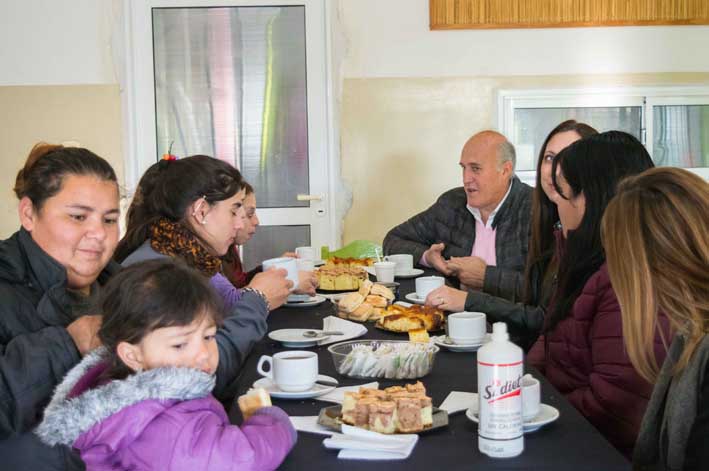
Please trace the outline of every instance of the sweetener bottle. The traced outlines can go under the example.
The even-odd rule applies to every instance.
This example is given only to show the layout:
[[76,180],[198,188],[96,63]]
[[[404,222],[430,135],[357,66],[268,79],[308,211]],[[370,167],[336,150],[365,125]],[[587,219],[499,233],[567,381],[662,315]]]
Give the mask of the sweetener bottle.
[[479,413],[478,442],[480,452],[494,458],[502,458],[518,456],[524,449],[522,405],[523,352],[521,348],[510,342],[506,324],[499,321],[493,325],[492,341],[480,348],[477,353],[477,362]]

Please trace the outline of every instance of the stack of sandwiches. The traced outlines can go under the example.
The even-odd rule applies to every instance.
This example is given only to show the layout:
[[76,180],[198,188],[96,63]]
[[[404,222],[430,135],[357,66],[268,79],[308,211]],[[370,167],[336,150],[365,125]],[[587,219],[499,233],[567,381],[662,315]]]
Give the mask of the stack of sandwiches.
[[338,315],[343,318],[361,322],[368,321],[375,321],[381,318],[385,309],[394,299],[394,293],[388,288],[382,285],[373,283],[367,279],[363,281],[358,291],[346,295],[338,302]]

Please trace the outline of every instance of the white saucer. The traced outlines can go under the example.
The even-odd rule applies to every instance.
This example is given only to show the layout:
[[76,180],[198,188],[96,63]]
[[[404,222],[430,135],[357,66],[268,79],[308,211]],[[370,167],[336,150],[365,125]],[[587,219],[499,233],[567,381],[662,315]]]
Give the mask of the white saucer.
[[[559,411],[555,408],[549,405],[541,403],[540,406],[540,411],[535,417],[523,423],[523,429],[524,433],[528,433],[535,432],[543,426],[558,419],[560,415]],[[478,415],[478,396],[476,393],[472,407],[466,410],[466,417],[477,424],[479,422]]]
[[477,351],[480,347],[491,340],[491,334],[486,334],[482,341],[477,343],[467,344],[447,344],[443,342],[445,335],[431,337],[431,341],[436,345],[447,349],[454,352],[473,352]]
[[419,298],[416,292],[413,292],[406,295],[405,294],[405,299],[413,303],[422,305],[425,304],[425,298]]
[[[400,275],[396,273],[395,278],[400,278],[405,279],[418,277],[424,273],[424,270],[420,269],[415,269],[415,268],[407,273]],[[369,274],[376,277],[376,274],[374,266],[364,266],[364,270]]]
[[316,295],[308,298],[307,300],[303,301],[290,302],[286,302],[283,306],[288,307],[305,307],[316,306],[326,301],[328,299],[324,296],[320,295]]
[[395,274],[395,278],[397,278],[408,279],[417,277],[423,274],[425,270],[414,268],[407,273],[399,274]]
[[314,346],[321,340],[329,338],[329,335],[322,336],[314,338],[307,338],[302,335],[304,331],[313,330],[317,331],[321,329],[280,329],[268,333],[268,337],[273,340],[280,342],[286,347],[293,348],[298,348]]
[[[273,398],[290,399],[304,399],[317,397],[327,393],[335,389],[337,386],[327,386],[318,384],[314,384],[312,388],[306,391],[296,392],[288,392],[280,390],[272,381],[270,378],[263,377],[253,383],[252,388],[264,388]],[[337,382],[337,379],[324,375],[318,375],[318,379],[328,381]]]
[[318,267],[326,264],[326,261],[321,259],[319,260],[315,260],[313,261],[313,265],[314,267]]

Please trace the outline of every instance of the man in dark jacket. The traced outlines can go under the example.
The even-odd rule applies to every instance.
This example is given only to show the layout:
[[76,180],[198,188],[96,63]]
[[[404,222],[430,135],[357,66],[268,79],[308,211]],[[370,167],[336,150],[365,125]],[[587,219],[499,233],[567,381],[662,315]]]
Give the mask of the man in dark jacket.
[[514,176],[515,156],[514,148],[505,137],[495,131],[483,131],[471,137],[463,147],[460,160],[463,176],[463,186],[444,193],[433,206],[389,231],[384,241],[384,251],[388,254],[409,253],[421,265],[434,268],[445,275],[456,277],[463,286],[484,291],[490,294],[515,301],[521,296],[523,275],[527,254],[531,215],[532,189]]

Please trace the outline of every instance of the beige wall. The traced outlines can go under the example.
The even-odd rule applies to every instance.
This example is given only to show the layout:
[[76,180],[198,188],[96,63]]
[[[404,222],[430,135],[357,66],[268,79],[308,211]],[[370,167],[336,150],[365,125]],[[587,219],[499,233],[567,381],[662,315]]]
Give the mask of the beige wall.
[[349,79],[344,80],[341,116],[341,151],[343,180],[352,189],[353,203],[344,220],[344,244],[360,238],[380,242],[390,228],[431,205],[442,191],[462,184],[457,162],[462,145],[469,136],[483,129],[495,127],[496,93],[498,89],[573,86],[665,85],[676,84],[709,84],[709,73],[675,73],[671,74],[641,74],[617,76],[591,76],[452,78],[383,78]]
[[76,85],[72,86],[0,86],[0,140],[3,144],[2,155],[0,159],[0,239],[5,239],[19,228],[16,210],[17,201],[12,192],[16,175],[32,146],[39,141],[58,143],[66,141],[76,141],[108,160],[116,171],[120,182],[124,182],[123,175],[122,128],[119,90],[118,85]]

